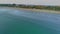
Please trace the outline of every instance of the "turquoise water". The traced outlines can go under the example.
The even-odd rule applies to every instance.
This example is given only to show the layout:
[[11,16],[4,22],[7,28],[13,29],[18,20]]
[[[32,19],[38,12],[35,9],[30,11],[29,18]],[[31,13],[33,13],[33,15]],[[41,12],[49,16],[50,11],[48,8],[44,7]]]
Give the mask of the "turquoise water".
[[24,10],[20,10],[8,8],[9,9],[5,8],[0,8],[0,34],[60,34],[60,14],[52,14],[39,12],[36,12]]

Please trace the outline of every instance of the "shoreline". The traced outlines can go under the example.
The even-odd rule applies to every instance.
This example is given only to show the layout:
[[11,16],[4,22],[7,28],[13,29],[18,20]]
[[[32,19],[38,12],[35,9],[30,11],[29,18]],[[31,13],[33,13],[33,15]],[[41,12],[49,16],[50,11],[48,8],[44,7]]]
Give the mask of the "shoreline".
[[[54,10],[44,10],[44,9],[27,9],[27,8],[18,8],[18,7],[3,7],[4,8],[16,9],[16,10],[27,10],[27,11],[34,11],[35,12],[55,13],[55,14],[60,14],[60,11],[54,11]],[[2,8],[2,7],[1,7]]]
[[15,9],[22,10],[32,11],[37,12],[42,12],[49,13],[60,14],[60,11],[49,10],[39,9],[33,9],[21,8],[17,8]]

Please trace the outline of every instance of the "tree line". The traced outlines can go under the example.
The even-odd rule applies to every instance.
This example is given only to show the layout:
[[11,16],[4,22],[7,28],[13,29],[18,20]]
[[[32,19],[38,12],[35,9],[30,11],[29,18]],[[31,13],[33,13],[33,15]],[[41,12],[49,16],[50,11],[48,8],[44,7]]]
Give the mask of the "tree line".
[[24,8],[35,9],[42,9],[53,10],[60,10],[60,6],[50,6],[38,5],[30,5],[18,4],[0,4],[0,6],[11,7],[15,7]]

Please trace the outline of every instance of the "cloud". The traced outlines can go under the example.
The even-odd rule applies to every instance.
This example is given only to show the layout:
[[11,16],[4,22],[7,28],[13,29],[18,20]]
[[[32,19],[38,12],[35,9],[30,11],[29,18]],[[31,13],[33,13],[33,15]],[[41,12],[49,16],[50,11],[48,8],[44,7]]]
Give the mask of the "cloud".
[[10,4],[11,3],[22,4],[29,4],[40,5],[60,5],[60,0],[0,0],[0,3],[6,3],[4,4],[9,3]]

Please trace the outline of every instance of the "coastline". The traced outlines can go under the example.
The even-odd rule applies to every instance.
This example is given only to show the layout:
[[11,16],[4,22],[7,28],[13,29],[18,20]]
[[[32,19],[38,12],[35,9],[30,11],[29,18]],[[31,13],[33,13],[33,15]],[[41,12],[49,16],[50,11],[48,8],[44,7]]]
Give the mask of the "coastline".
[[60,11],[49,10],[39,9],[33,9],[21,8],[17,8],[15,9],[22,10],[32,11],[37,12],[42,12],[49,13],[60,14]]
[[7,8],[19,10],[25,10],[29,11],[40,12],[51,13],[60,14],[60,11],[49,10],[39,9],[32,9],[24,8],[12,7],[4,7],[2,8]]

